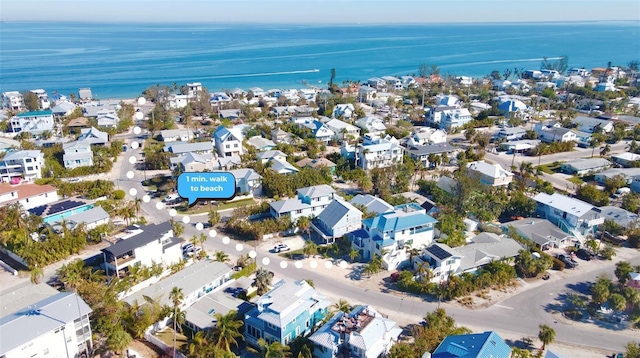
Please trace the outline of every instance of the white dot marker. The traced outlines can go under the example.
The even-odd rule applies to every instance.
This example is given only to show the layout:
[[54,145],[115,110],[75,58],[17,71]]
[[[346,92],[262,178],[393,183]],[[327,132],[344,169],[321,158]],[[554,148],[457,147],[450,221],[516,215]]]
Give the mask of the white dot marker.
[[184,217],[183,215],[182,221],[185,225],[186,224],[190,223],[190,217],[186,215]]
[[134,149],[138,149],[140,145],[139,144],[137,141],[132,141],[131,144],[131,148]]
[[146,203],[150,202],[151,199],[149,195],[144,195],[142,198],[143,202]]
[[135,126],[133,129],[133,133],[137,135],[141,133],[142,129],[138,126]]
[[213,237],[217,236],[217,232],[214,230],[210,230],[209,232],[209,236],[212,237]]
[[316,269],[318,265],[316,261],[312,261],[310,262],[310,266],[312,269]]
[[223,237],[222,240],[223,244],[225,244],[225,245],[230,243],[230,238],[227,236]]
[[270,259],[268,257],[264,257],[262,260],[262,264],[266,266],[270,264]]
[[333,263],[330,261],[326,261],[324,264],[325,268],[328,269],[329,269],[333,267]]
[[288,267],[288,263],[286,261],[282,261],[280,262],[280,266],[282,269],[286,269]]
[[347,268],[348,265],[346,261],[342,260],[339,265],[341,269],[342,268],[344,269]]
[[241,244],[236,244],[235,249],[240,252],[241,251],[243,251],[243,245]]
[[133,179],[135,175],[136,174],[132,171],[128,171],[126,174],[126,177],[129,179]]
[[256,255],[257,257],[257,252],[255,250],[251,250],[249,253],[249,257],[255,259]]
[[302,267],[303,265],[301,261],[296,261],[294,265],[297,269],[303,268]]
[[129,193],[130,195],[135,197],[137,194],[137,189],[135,188],[130,188]]
[[197,223],[195,226],[197,231],[202,231],[204,227],[205,226],[201,223]]
[[171,217],[175,217],[177,215],[177,211],[175,209],[171,209],[169,210],[169,214]]
[[133,156],[130,156],[128,160],[130,164],[135,164],[137,161],[138,160],[137,157]]
[[164,204],[162,202],[158,202],[157,204],[156,202],[156,207],[159,211],[160,210],[164,209]]

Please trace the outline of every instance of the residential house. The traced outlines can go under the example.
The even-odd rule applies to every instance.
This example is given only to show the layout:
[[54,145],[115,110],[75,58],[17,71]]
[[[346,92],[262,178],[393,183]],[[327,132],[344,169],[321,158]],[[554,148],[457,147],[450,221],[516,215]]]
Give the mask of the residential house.
[[305,158],[297,162],[296,161],[296,165],[301,168],[309,167],[314,169],[319,170],[324,167],[328,168],[332,176],[335,176],[335,170],[336,164],[325,158],[321,157],[322,158],[313,159],[309,158]]
[[295,108],[296,110],[297,106],[276,106],[272,107],[271,112],[277,117],[275,118],[280,118],[280,116],[289,116],[295,113]]
[[561,230],[549,220],[537,218],[526,218],[503,223],[502,225],[503,231],[506,233],[512,226],[519,235],[533,242],[542,250],[546,250],[554,248],[562,248],[571,245],[578,240],[576,237]]
[[251,87],[249,90],[250,93],[252,93],[254,98],[264,97],[266,94],[266,93],[262,88],[258,87]]
[[294,223],[299,217],[304,216],[310,217],[319,215],[334,199],[338,198],[333,188],[328,185],[319,185],[297,189],[297,197],[293,199],[285,199],[269,203],[271,215],[275,218],[288,215]]
[[482,160],[469,163],[466,166],[468,172],[478,177],[483,184],[491,186],[506,186],[510,184],[513,178],[514,174],[506,170],[499,164],[490,164]]
[[[442,143],[429,145],[409,146],[406,150],[407,154],[414,160],[422,164],[422,168],[432,168],[437,164],[429,162],[430,156],[435,155],[440,156],[441,159],[445,155],[449,158],[455,158],[456,153],[460,151],[460,148],[456,147],[445,142],[446,143]],[[441,163],[444,164],[449,164],[447,163]]]
[[410,136],[407,145],[411,145],[416,146],[436,144],[442,143],[446,143],[447,139],[447,136],[445,131],[428,127],[418,127]]
[[425,116],[425,120],[428,125],[435,126],[441,129],[448,130],[464,126],[464,125],[472,120],[472,116],[467,108],[463,108],[458,104],[454,105],[438,105],[429,109]]
[[632,287],[638,290],[640,290],[640,273],[638,272],[632,272],[629,274],[629,278],[626,283],[628,285],[626,286]]
[[333,110],[332,114],[332,118],[341,118],[350,119],[353,115],[355,111],[354,105],[350,103],[345,103],[347,104],[336,104],[336,105]]
[[438,346],[435,351],[431,354],[431,358],[451,358],[455,357],[460,358],[511,358],[511,348],[496,332],[488,331],[483,333],[452,335],[447,336]]
[[[65,217],[64,222],[69,230],[73,230],[81,226],[83,226],[85,230],[92,230],[98,226],[108,224],[110,221],[110,216],[101,206],[96,206],[88,210]],[[53,226],[54,231],[59,232],[63,230],[62,226],[62,221],[57,221]]]
[[92,333],[89,316],[93,311],[80,296],[72,292],[59,292],[45,284],[38,284],[21,287],[6,293],[0,296],[3,310],[0,314],[0,330],[2,334],[2,343],[0,347],[0,356],[4,358],[47,357],[77,357],[86,356],[93,351]]
[[310,129],[316,140],[327,144],[333,139],[336,134],[326,125],[320,121],[316,120],[312,120],[297,124]]
[[41,172],[44,161],[43,154],[40,150],[20,150],[7,152],[4,157],[0,160],[0,180],[3,182],[10,182],[16,178],[21,178],[22,180],[31,181],[42,178]]
[[589,117],[579,116],[572,120],[572,123],[576,125],[578,130],[589,133],[609,133],[614,130],[614,126],[612,121]]
[[281,280],[274,284],[271,290],[257,299],[255,308],[244,315],[244,336],[249,346],[258,347],[258,342],[261,338],[268,344],[278,341],[282,344],[287,345],[298,337],[310,334],[313,328],[327,316],[330,301],[319,293],[304,280],[288,282]]
[[386,356],[392,347],[398,340],[402,330],[396,323],[384,317],[369,306],[357,306],[350,313],[338,312],[325,324],[308,338],[314,344],[313,356],[317,358],[335,358],[347,356],[361,358],[375,358]]
[[52,108],[52,113],[54,117],[65,117],[73,113],[77,107],[74,103],[67,101],[63,101],[58,103]]
[[534,88],[536,92],[540,93],[547,89],[551,89],[555,91],[558,85],[554,82],[546,81],[541,81],[536,83]]
[[216,105],[220,103],[228,102],[232,101],[232,99],[227,93],[223,92],[217,92],[210,95],[210,99],[209,100],[212,105]]
[[171,142],[163,147],[163,151],[171,153],[177,155],[181,155],[189,153],[205,154],[209,154],[213,153],[214,149],[214,142],[210,141],[205,141],[201,142],[190,143],[184,142]]
[[106,145],[109,140],[109,133],[105,132],[99,130],[94,127],[89,128],[85,128],[81,129],[80,135],[78,138],[79,141],[88,140],[91,145]]
[[268,162],[270,169],[280,174],[288,175],[289,174],[294,174],[298,172],[300,170],[293,165],[285,160],[277,159],[279,158],[276,158],[272,159]]
[[[230,294],[222,291],[222,286],[203,296],[184,310],[186,314],[185,321],[185,326],[194,332],[205,331],[212,332],[217,325],[217,314],[224,316],[235,310],[237,319],[242,320],[247,312],[251,310],[254,306],[249,302],[233,296]],[[224,287],[237,287],[238,280],[234,280],[228,284],[224,283]]]
[[610,81],[605,81],[607,82],[600,82],[596,85],[594,89],[596,92],[617,91],[617,89],[614,82]]
[[23,96],[19,91],[15,91],[2,92],[2,108],[4,108],[13,111],[18,111],[18,112],[23,110],[25,105]]
[[370,102],[376,99],[377,93],[377,89],[373,87],[366,85],[364,86],[360,86],[358,90],[358,95],[360,99],[361,102]]
[[338,141],[347,141],[358,140],[360,136],[360,128],[345,122],[338,119],[332,119],[325,123],[325,124],[330,130],[334,132],[334,139]]
[[258,152],[256,155],[256,159],[261,161],[262,164],[265,164],[274,159],[277,159],[282,161],[286,161],[287,155],[284,153],[278,150],[266,150],[268,151]]
[[640,166],[640,154],[633,153],[629,152],[623,152],[625,153],[615,154],[611,155],[611,160],[615,163],[627,168],[631,168]]
[[261,152],[266,151],[270,151],[276,148],[276,143],[269,139],[264,138],[260,136],[253,136],[247,140],[247,144],[255,148],[257,151]]
[[99,127],[108,127],[115,128],[120,120],[116,111],[114,110],[100,110],[97,114],[97,123]]
[[627,184],[631,184],[635,176],[640,176],[640,168],[611,168],[594,174],[594,180],[600,185],[604,185],[606,179],[612,179],[616,177],[622,177]]
[[409,263],[409,255],[407,249],[418,248],[431,245],[433,238],[433,231],[436,220],[427,214],[423,208],[413,202],[395,207],[393,211],[382,213],[372,218],[362,219],[362,228],[353,232],[349,235],[353,248],[359,251],[359,257],[368,262],[375,255],[382,259],[383,267],[388,270],[392,270]]
[[160,139],[164,142],[187,142],[190,140],[195,138],[192,131],[187,129],[175,129],[171,130],[164,130],[160,131]]
[[572,129],[564,128],[553,127],[551,128],[544,128],[537,131],[538,137],[542,142],[550,143],[559,142],[569,142],[577,140],[577,134]]
[[189,99],[195,99],[199,97],[200,93],[202,93],[203,89],[203,88],[202,84],[198,82],[193,82],[195,83],[187,83],[186,86],[187,91],[187,95]]
[[11,131],[14,133],[26,132],[33,133],[41,133],[45,131],[52,131],[54,128],[54,120],[51,110],[41,110],[43,111],[26,112],[18,114],[10,119]]
[[404,151],[395,138],[391,137],[387,138],[380,138],[373,141],[362,146],[354,147],[345,144],[342,148],[346,151],[355,151],[356,165],[367,171],[376,168],[384,168],[396,165],[403,162]]
[[284,131],[278,128],[274,129],[273,129],[271,133],[271,137],[274,143],[279,144],[295,144],[296,140],[293,134]]
[[351,204],[341,199],[336,199],[331,202],[317,217],[312,220],[311,225],[311,229],[315,231],[326,243],[333,243],[336,239],[360,228],[362,219],[362,212]]
[[236,184],[236,192],[243,195],[250,194],[254,196],[258,196],[262,195],[262,176],[260,175],[253,169],[242,168],[242,169],[229,170],[228,172],[232,174],[235,178]]
[[41,109],[46,110],[44,109],[49,109],[51,105],[51,103],[45,90],[43,89],[37,89],[33,90],[30,90],[30,92],[36,95],[38,99],[39,107]]
[[378,89],[384,89],[386,86],[386,81],[381,78],[375,77],[371,78],[370,77],[367,81],[367,85]]
[[432,282],[440,283],[448,280],[449,276],[458,275],[467,272],[474,272],[492,261],[515,257],[523,247],[514,240],[504,235],[499,236],[492,233],[482,233],[473,237],[472,242],[464,246],[452,248],[444,244],[436,243],[424,249],[422,255],[414,257],[413,268],[417,270],[422,264],[428,264],[433,274]]
[[93,153],[91,148],[91,144],[89,139],[84,140],[80,140],[63,144],[63,148],[64,152],[63,157],[63,162],[64,166],[68,169],[73,169],[78,167],[93,166]]
[[183,311],[202,298],[215,290],[230,280],[234,269],[225,263],[206,259],[198,261],[171,275],[150,286],[144,288],[125,297],[123,301],[132,306],[136,304],[142,305],[147,302],[146,296],[161,306],[174,306],[169,295],[174,287],[181,289],[183,296],[180,307]]
[[78,94],[79,92],[79,94],[78,98],[80,102],[89,102],[93,99],[92,92],[90,88],[80,88]]
[[605,221],[612,221],[622,227],[632,229],[640,226],[639,215],[635,213],[630,212],[626,210],[616,206],[603,206],[595,209],[601,214]]
[[565,173],[570,174],[581,176],[590,174],[598,172],[606,169],[611,167],[612,163],[606,159],[602,158],[587,158],[585,159],[579,159],[566,162],[561,165],[561,171]]
[[585,241],[585,235],[596,232],[597,226],[604,223],[604,219],[593,205],[587,203],[580,200],[557,193],[551,195],[544,193],[539,193],[533,198],[537,203],[536,213],[542,217],[547,219],[563,230],[576,236],[581,243]]
[[374,214],[376,215],[393,211],[394,207],[385,201],[379,198],[369,194],[361,195],[363,194],[358,194],[351,199],[350,203],[354,205],[359,205],[363,206],[368,214]]
[[243,138],[242,133],[236,128],[227,128],[221,125],[214,133],[215,145],[218,155],[225,157],[230,156],[241,156],[243,153],[243,145],[242,147]]
[[181,261],[183,257],[179,238],[174,237],[172,224],[168,221],[158,224],[152,224],[144,226],[131,226],[127,228],[127,234],[115,243],[101,250],[104,257],[105,273],[111,276],[115,275],[119,277],[128,271],[129,267],[135,265],[150,266],[155,263],[160,264],[166,267]]
[[526,134],[526,129],[522,127],[502,127],[496,134],[497,138],[502,140],[511,141],[518,140],[524,138]]
[[55,202],[59,200],[56,187],[49,185],[23,184],[19,185],[0,184],[0,206],[8,205],[16,202],[21,206],[23,210],[29,210],[33,208]]
[[213,154],[209,153],[205,154],[200,154],[193,152],[187,152],[187,153],[174,157],[170,158],[170,167],[173,171],[177,169],[183,172],[199,172],[212,171],[220,168]]
[[222,119],[235,120],[239,119],[242,113],[243,112],[239,109],[222,109],[218,111],[219,117]]
[[517,153],[527,153],[538,146],[542,141],[535,139],[533,140],[523,140],[511,141],[500,143],[500,148],[510,153],[510,154]]
[[392,76],[382,76],[381,79],[385,81],[386,86],[387,90],[397,91],[403,89],[403,83],[399,78]]
[[384,135],[387,129],[384,123],[382,118],[377,117],[373,116],[367,116],[362,118],[361,118],[356,122],[356,126],[360,127],[362,130],[371,135]]
[[21,142],[16,140],[4,137],[0,137],[0,153],[5,153],[9,152],[13,150],[16,150],[21,147]]
[[189,98],[187,95],[177,94],[173,94],[168,97],[168,102],[167,104],[169,108],[174,109],[179,109],[187,107],[187,106],[189,102]]

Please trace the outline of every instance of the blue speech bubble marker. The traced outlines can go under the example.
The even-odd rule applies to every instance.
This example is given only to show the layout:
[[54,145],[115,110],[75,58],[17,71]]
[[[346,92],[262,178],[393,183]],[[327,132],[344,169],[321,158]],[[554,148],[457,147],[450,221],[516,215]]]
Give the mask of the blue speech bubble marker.
[[182,198],[188,199],[188,204],[191,205],[199,199],[230,199],[234,197],[236,190],[236,184],[234,175],[227,172],[186,172],[179,175],[177,183],[178,193]]

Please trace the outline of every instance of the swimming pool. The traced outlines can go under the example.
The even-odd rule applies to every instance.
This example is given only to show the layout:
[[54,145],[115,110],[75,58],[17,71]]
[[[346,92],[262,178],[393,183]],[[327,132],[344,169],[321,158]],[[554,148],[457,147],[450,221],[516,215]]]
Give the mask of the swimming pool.
[[44,223],[49,224],[53,224],[59,222],[68,217],[94,208],[95,204],[89,203],[84,205],[73,208],[66,211],[60,212],[43,218]]

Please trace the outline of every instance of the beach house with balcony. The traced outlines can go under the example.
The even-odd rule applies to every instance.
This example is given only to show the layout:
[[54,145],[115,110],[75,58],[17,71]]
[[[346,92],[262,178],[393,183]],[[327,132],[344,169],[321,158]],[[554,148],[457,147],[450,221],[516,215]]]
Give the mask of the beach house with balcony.
[[369,261],[375,255],[382,258],[383,267],[388,270],[392,270],[409,263],[409,256],[407,249],[427,247],[432,244],[436,220],[427,214],[425,209],[414,203],[409,203],[394,207],[393,211],[383,213],[371,218],[362,220],[362,228],[349,234],[353,248],[359,251],[359,256],[362,260]]
[[22,111],[25,105],[23,96],[19,91],[15,91],[2,92],[2,108],[4,108],[13,111]]
[[351,204],[341,199],[335,199],[311,222],[311,229],[319,235],[323,239],[325,243],[333,243],[335,239],[361,228],[362,212]]
[[327,298],[320,294],[304,280],[296,281],[290,281],[280,280],[274,284],[272,289],[256,300],[256,308],[254,308],[244,315],[244,336],[248,345],[258,347],[258,340],[262,338],[268,345],[276,341],[286,345],[298,337],[308,335],[312,329],[327,316],[330,302]]
[[[413,146],[409,146],[405,149],[408,155],[414,160],[422,164],[422,168],[432,168],[437,164],[429,162],[430,155],[438,155],[442,160],[444,153],[449,158],[455,158],[455,154],[461,150],[460,148],[452,145],[448,143],[438,143],[440,144],[423,145]],[[441,164],[449,164],[444,162]]]
[[297,198],[281,200],[269,203],[271,215],[275,218],[288,215],[290,216],[292,222],[295,222],[299,217],[304,216],[310,217],[319,215],[334,199],[338,198],[334,189],[328,185],[319,185],[297,189]]
[[317,358],[330,358],[347,357],[375,358],[387,355],[392,346],[397,342],[402,330],[397,323],[384,317],[370,306],[357,306],[349,313],[339,311],[330,320],[309,337],[314,346],[313,355]]
[[41,173],[43,162],[44,161],[42,152],[39,150],[21,150],[8,152],[0,161],[0,178],[2,182],[11,182],[16,178],[21,178],[21,180],[32,181],[42,178]]
[[580,200],[557,193],[551,195],[544,193],[539,193],[533,199],[537,202],[536,213],[542,217],[550,221],[562,230],[575,236],[581,242],[586,241],[586,236],[595,232],[598,225],[604,224],[604,218],[594,206]]
[[150,266],[156,263],[165,266],[169,266],[182,260],[182,251],[180,245],[180,239],[174,237],[172,225],[169,221],[158,224],[152,224],[144,226],[138,226],[134,225],[127,228],[127,233],[115,243],[101,250],[104,258],[104,268],[107,275],[119,277],[128,272],[129,267],[135,265]]
[[447,136],[445,131],[428,127],[422,127],[415,130],[410,136],[408,140],[407,144],[416,146],[419,145],[428,145],[442,143],[446,143]]
[[30,90],[31,93],[35,94],[38,99],[39,108],[45,110],[45,109],[49,109],[51,105],[51,103],[48,97],[47,92],[43,89],[33,89],[35,90]]
[[376,168],[386,168],[403,162],[404,149],[399,144],[398,140],[392,137],[385,138],[377,138],[371,141],[367,141],[364,145],[355,147],[348,144],[343,145],[341,152],[343,156],[354,157],[356,161],[356,165],[367,171]]
[[54,128],[54,122],[53,115],[51,110],[44,110],[38,111],[20,113],[10,119],[11,131],[14,133],[27,132],[35,134],[53,130]]
[[311,130],[311,132],[314,136],[316,140],[327,144],[333,139],[336,133],[332,130],[324,123],[320,121],[316,120],[308,120],[298,124],[298,126],[305,127]]
[[63,157],[63,163],[66,169],[73,169],[78,167],[91,166],[93,165],[93,152],[92,152],[90,140],[86,139],[84,140],[80,140],[63,144],[63,148],[64,152]]
[[241,156],[243,153],[243,137],[241,132],[236,128],[227,128],[221,125],[214,131],[215,146],[219,156],[227,157],[232,156]]

